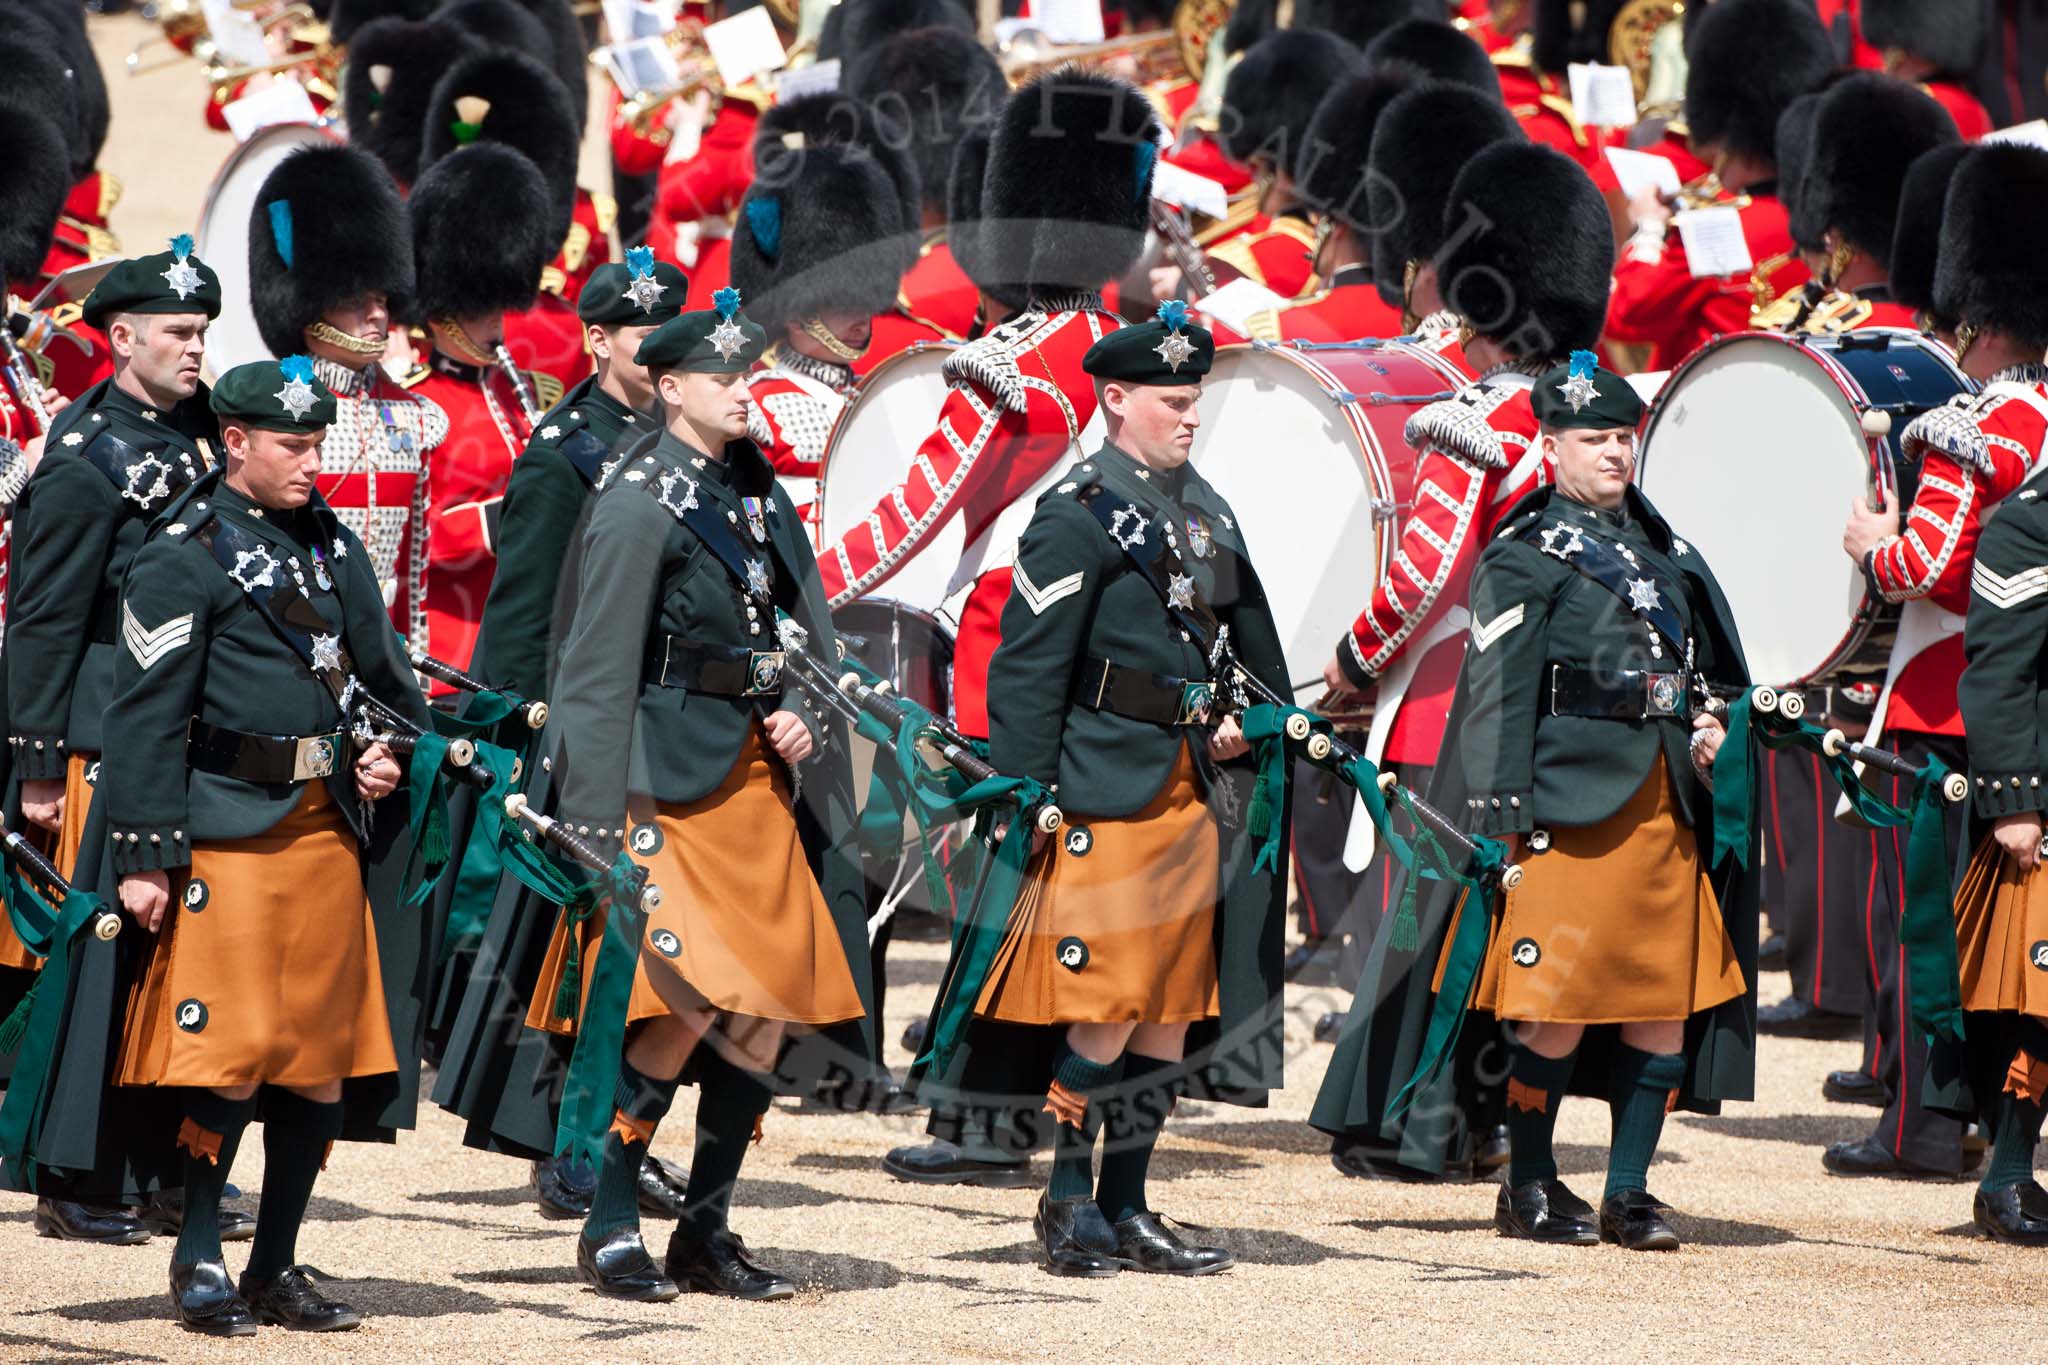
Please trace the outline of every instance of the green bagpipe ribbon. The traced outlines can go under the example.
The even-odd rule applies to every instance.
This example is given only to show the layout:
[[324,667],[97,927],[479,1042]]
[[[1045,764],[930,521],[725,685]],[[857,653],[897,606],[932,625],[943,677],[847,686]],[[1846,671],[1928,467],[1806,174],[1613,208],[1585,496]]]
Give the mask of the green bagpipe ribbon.
[[5,882],[9,915],[27,948],[46,961],[35,982],[5,1028],[18,1034],[20,1049],[0,1115],[0,1159],[26,1189],[35,1189],[36,1165],[27,1152],[29,1136],[40,1128],[61,1024],[67,1008],[71,981],[70,950],[104,907],[99,896],[73,888],[56,911],[11,867]]
[[425,871],[406,902],[410,907],[425,903],[437,884],[450,858],[448,817],[446,809],[447,783],[452,780],[442,767],[451,741],[437,732],[419,735],[407,767],[411,845],[405,877],[409,882],[416,867],[424,866]]
[[[506,869],[502,841],[495,837],[469,838],[461,851],[440,953],[444,960],[449,950],[479,942],[498,886]],[[435,730],[445,736],[470,738],[509,791],[513,762],[531,763],[532,739],[521,749],[494,744],[502,722],[525,707],[524,699],[494,690],[473,694],[460,716],[436,710],[434,718]],[[496,820],[503,824],[502,800],[505,792],[494,789],[484,800],[496,802]]]
[[1952,857],[1943,812],[1942,787],[1952,770],[1931,755],[1913,777],[1911,798],[1905,807],[1890,803],[1865,786],[1848,754],[1828,755],[1823,744],[1827,730],[1807,722],[1754,711],[1752,693],[1746,691],[1729,704],[1726,736],[1714,764],[1715,867],[1730,856],[1747,866],[1758,748],[1805,750],[1816,754],[1861,819],[1876,829],[1908,828],[1904,874],[1905,903],[1899,933],[1904,948],[1913,1023],[1929,1036],[1959,1044],[1964,1028],[1950,871]]
[[[56,941],[61,915],[37,890],[19,868],[10,863],[4,866],[4,877],[0,877],[0,894],[16,936],[28,952],[38,958],[48,958]],[[6,1018],[0,1021],[0,1054],[10,1053],[22,1043],[43,974],[38,970],[36,978]]]
[[[1417,817],[1413,792],[1397,784],[1392,803],[1380,788],[1378,768],[1361,754],[1346,760],[1333,751],[1320,760],[1308,754],[1306,738],[1298,744],[1301,758],[1340,777],[1357,791],[1382,841],[1408,871],[1394,921],[1389,927],[1390,947],[1411,954],[1419,948],[1418,904],[1421,881],[1446,881],[1463,886],[1457,926],[1416,1069],[1395,1099],[1390,1118],[1404,1113],[1415,1091],[1433,1077],[1454,1049],[1483,957],[1489,916],[1462,914],[1475,893],[1484,898],[1488,885],[1505,864],[1506,845],[1485,836],[1471,835],[1476,854],[1469,866],[1461,869],[1430,827]],[[1287,724],[1293,715],[1307,718],[1311,734],[1331,732],[1327,719],[1301,709],[1264,703],[1245,709],[1239,724],[1258,757],[1261,789],[1285,780],[1284,757]],[[1410,840],[1393,827],[1392,812],[1398,806],[1416,832]],[[1257,857],[1268,860],[1280,838],[1276,829]]]
[[592,914],[603,917],[603,932],[597,948],[588,997],[582,1003],[558,1117],[556,1155],[578,1155],[595,1166],[601,1164],[605,1139],[614,1117],[630,999],[646,916],[638,901],[644,886],[636,865],[622,850],[610,868],[571,892],[562,905],[573,958],[564,980],[581,973],[580,927]]

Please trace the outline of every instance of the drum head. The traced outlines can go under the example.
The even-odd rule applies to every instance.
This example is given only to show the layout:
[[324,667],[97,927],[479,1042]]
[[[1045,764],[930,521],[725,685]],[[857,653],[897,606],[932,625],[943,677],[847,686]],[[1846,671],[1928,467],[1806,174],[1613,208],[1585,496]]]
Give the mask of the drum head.
[[1803,682],[1825,672],[1851,645],[1866,594],[1861,570],[1844,554],[1839,537],[1852,499],[1869,496],[1873,471],[1857,405],[1823,360],[1796,342],[1765,334],[1730,338],[1696,354],[1668,381],[1647,423],[1638,471],[1639,485],[1680,536],[1700,552],[1728,598],[1754,681],[1779,685]]
[[[206,366],[209,380],[239,364],[272,358],[259,333],[250,299],[248,231],[257,196],[271,171],[288,156],[307,146],[336,141],[335,135],[322,128],[303,124],[283,124],[261,129],[228,158],[209,189],[196,234],[196,253],[215,267],[222,289],[222,309],[207,331]],[[347,212],[347,205],[336,205],[335,212]]]
[[1391,512],[1396,493],[1373,472],[1365,441],[1319,365],[1291,353],[1231,345],[1219,350],[1205,385],[1191,461],[1235,510],[1249,555],[1273,611],[1291,678],[1304,700],[1322,693],[1321,670],[1367,600],[1382,571],[1380,540],[1390,524],[1376,516],[1375,501]]

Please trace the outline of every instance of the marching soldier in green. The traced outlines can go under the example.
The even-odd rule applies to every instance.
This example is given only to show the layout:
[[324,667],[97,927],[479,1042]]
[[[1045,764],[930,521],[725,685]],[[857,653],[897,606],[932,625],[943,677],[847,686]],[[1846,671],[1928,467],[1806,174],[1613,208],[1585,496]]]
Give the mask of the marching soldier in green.
[[[84,303],[85,320],[108,335],[116,371],[59,415],[13,516],[12,584],[3,650],[9,689],[9,737],[19,789],[6,805],[9,827],[33,826],[45,831],[59,872],[72,875],[93,797],[115,664],[123,634],[117,612],[123,578],[152,518],[217,460],[218,432],[200,373],[208,324],[221,310],[221,286],[212,268],[195,256],[190,237],[179,236],[168,251],[120,262],[102,278]],[[39,1200],[33,1223],[42,1235],[98,1242],[140,1242],[153,1231],[176,1233],[179,1209],[173,1196],[150,1201],[141,1217],[48,1197]],[[0,966],[32,965],[9,930],[0,925]],[[237,1210],[222,1213],[224,1236],[248,1238],[255,1221]]]
[[[512,470],[494,533],[500,558],[483,614],[472,670],[498,688],[532,699],[549,698],[578,581],[576,548],[602,477],[635,443],[655,437],[653,380],[635,354],[648,335],[683,311],[689,282],[682,270],[640,246],[628,252],[627,263],[597,266],[579,297],[578,311],[597,372],[574,385],[543,418]],[[568,1162],[490,1128],[495,1078],[490,1069],[466,1064],[486,1048],[482,1033],[504,1033],[509,1050],[521,1046],[522,1021],[500,994],[522,1010],[547,942],[548,922],[535,923],[517,886],[509,883],[476,951],[449,954],[450,990],[470,982],[445,1048],[434,1099],[472,1122],[472,1143],[485,1148],[522,1148],[534,1156],[533,1180],[542,1212],[553,1217],[587,1216],[593,1178],[587,1162]],[[683,1188],[664,1163],[649,1157],[642,1165],[642,1211],[676,1217]],[[538,809],[548,805],[542,785],[529,790]],[[549,1041],[535,1037],[522,1045],[546,1048]],[[450,895],[466,879],[450,877]],[[480,973],[471,969],[479,960],[492,965]]]
[[[734,1182],[776,1087],[779,1045],[792,1028],[841,1031],[860,1071],[873,1055],[865,905],[858,858],[850,852],[851,784],[843,731],[807,710],[778,640],[778,616],[792,617],[827,658],[836,657],[824,598],[805,528],[747,433],[746,375],[765,347],[764,329],[740,316],[738,291],[719,290],[715,309],[685,313],[656,329],[635,352],[663,405],[664,430],[652,447],[614,471],[597,498],[584,539],[579,595],[558,677],[554,768],[561,820],[599,848],[625,847],[663,894],[641,934],[629,1000],[617,1103],[576,1263],[599,1294],[648,1301],[673,1299],[681,1287],[746,1299],[788,1298],[794,1285],[755,1260],[727,1224]],[[687,1067],[699,1090],[695,1149],[682,1216],[660,1264],[641,1239],[635,1193],[645,1153]],[[590,999],[590,970],[570,981],[570,933],[581,932],[580,961],[592,960],[603,925],[563,916],[532,995],[527,1023],[557,1033],[575,1030],[586,1010],[619,1006]]]
[[[1747,674],[1731,615],[1706,564],[1631,485],[1642,402],[1630,385],[1582,351],[1537,381],[1532,404],[1557,483],[1522,500],[1481,556],[1473,577],[1471,638],[1448,731],[1455,754],[1431,799],[1465,815],[1474,831],[1503,839],[1525,876],[1497,910],[1476,892],[1446,921],[1438,945],[1425,934],[1417,963],[1435,968],[1434,989],[1514,1028],[1506,1093],[1511,1156],[1494,1217],[1501,1235],[1572,1245],[1608,1240],[1632,1249],[1675,1249],[1680,1239],[1645,1186],[1667,1108],[1749,1096],[1753,1072],[1755,901],[1737,879],[1708,877],[1713,819],[1709,773],[1725,730],[1707,706],[1710,692],[1743,686]],[[1559,1180],[1551,1142],[1560,1103],[1572,1091],[1606,1097],[1613,1121],[1606,1189],[1598,1214]]]
[[[1149,1208],[1145,1178],[1172,1101],[1188,1087],[1190,1028],[1203,1029],[1204,1072],[1250,1056],[1241,1080],[1262,1094],[1277,1084],[1282,864],[1255,871],[1250,838],[1226,838],[1241,785],[1222,768],[1248,752],[1235,717],[1223,714],[1216,642],[1225,632],[1249,671],[1284,692],[1286,675],[1276,630],[1229,506],[1188,463],[1214,340],[1173,302],[1154,321],[1105,335],[1083,357],[1107,419],[1106,443],[1041,501],[1022,540],[988,680],[992,763],[1001,771],[1035,778],[1053,788],[1070,824],[1039,848],[975,1006],[981,1017],[1065,1029],[1044,1106],[1058,1125],[1053,1170],[1035,1220],[1047,1264],[1058,1275],[1105,1276],[1123,1269],[1196,1276],[1231,1266],[1227,1250],[1185,1245]],[[1107,1130],[1100,1178],[1091,1177],[1094,1142]],[[1284,777],[1269,816],[1284,821]]]

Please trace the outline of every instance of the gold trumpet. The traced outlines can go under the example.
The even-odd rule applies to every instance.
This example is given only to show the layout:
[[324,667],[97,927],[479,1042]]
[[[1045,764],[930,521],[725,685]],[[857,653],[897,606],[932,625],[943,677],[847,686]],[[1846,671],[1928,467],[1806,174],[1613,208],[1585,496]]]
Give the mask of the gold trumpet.
[[[670,99],[687,98],[703,90],[711,91],[716,103],[723,99],[724,85],[717,64],[704,40],[701,21],[686,18],[662,36],[674,59],[679,78],[674,84],[637,88],[621,102],[620,111],[635,133],[645,136]],[[618,77],[605,56],[606,48],[592,51],[589,60],[617,84]]]
[[1120,73],[1140,85],[1186,74],[1179,37],[1171,30],[1164,29],[1122,37],[1097,44],[1063,46],[1047,42],[1033,30],[1022,31],[1003,43],[996,54],[1010,82],[1019,85],[1049,70],[1071,64],[1097,69],[1116,65],[1126,68]]

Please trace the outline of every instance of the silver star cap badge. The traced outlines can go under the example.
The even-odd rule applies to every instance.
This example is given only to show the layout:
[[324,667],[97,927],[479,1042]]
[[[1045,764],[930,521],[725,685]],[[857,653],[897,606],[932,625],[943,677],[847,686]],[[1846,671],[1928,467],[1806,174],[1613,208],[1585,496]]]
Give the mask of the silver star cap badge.
[[644,312],[651,312],[660,302],[666,292],[666,286],[659,284],[652,274],[634,276],[629,287],[621,297],[633,303]]
[[1593,377],[1574,375],[1556,387],[1575,414],[1598,397],[1597,385]]
[[313,637],[313,667],[320,671],[337,671],[341,670],[340,647],[340,636],[331,634],[321,634]]
[[1168,593],[1169,604],[1176,609],[1188,610],[1192,608],[1194,595],[1194,582],[1191,576],[1182,574],[1171,574]]
[[746,340],[744,331],[730,319],[724,319],[711,333],[709,339],[711,344],[723,360],[730,360],[746,346]]
[[1191,358],[1197,348],[1183,332],[1170,331],[1155,350],[1155,354],[1175,373]]
[[1646,612],[1660,609],[1661,603],[1656,583],[1651,579],[1638,578],[1627,581],[1632,606],[1638,610]]
[[161,276],[182,301],[202,287],[203,279],[186,257],[178,257]]
[[294,420],[301,420],[316,404],[318,400],[310,384],[305,380],[291,379],[273,396]]

